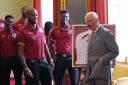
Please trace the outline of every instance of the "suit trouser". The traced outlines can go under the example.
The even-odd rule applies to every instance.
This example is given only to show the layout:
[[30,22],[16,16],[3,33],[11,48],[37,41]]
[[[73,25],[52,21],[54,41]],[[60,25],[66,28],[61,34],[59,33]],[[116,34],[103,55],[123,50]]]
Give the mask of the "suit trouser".
[[103,80],[93,79],[89,79],[88,84],[89,85],[112,85],[108,83],[110,81]]
[[88,83],[88,85],[111,85],[111,80],[100,79],[94,78],[89,78],[89,77],[91,74],[93,68],[95,64],[94,63],[90,63],[89,65],[88,63],[88,69],[90,69],[86,72],[89,72],[87,74],[89,75],[86,75]]
[[29,78],[25,77],[26,81],[26,85],[51,85],[52,83],[52,72],[46,60],[26,60],[28,68],[32,71],[33,75],[34,78]]
[[[64,85],[63,78],[64,80],[64,74],[67,68],[67,70],[70,76],[71,84],[72,85],[77,85],[78,73],[78,69],[77,68],[73,68],[72,65],[72,60],[67,58],[63,58],[62,56],[57,56],[56,59],[54,71],[53,71],[55,83],[57,85]],[[71,57],[71,56],[72,55],[68,56]]]
[[1,67],[0,65],[1,70],[0,68],[1,72],[0,70],[0,84],[6,85],[10,85],[10,74],[12,69],[14,75],[15,81],[15,85],[22,85],[22,76],[23,70],[19,60],[18,57],[13,56],[15,57],[11,58],[1,58],[1,64],[0,62]]

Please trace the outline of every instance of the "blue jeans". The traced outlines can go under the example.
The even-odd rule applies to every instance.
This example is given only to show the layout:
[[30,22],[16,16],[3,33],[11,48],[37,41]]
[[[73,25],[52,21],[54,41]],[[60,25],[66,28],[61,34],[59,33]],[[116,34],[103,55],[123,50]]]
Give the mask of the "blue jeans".
[[47,62],[47,60],[40,60],[42,61],[38,60],[40,61],[36,60],[35,61],[33,60],[26,60],[26,61],[28,68],[32,71],[34,78],[29,78],[25,77],[26,81],[26,85],[51,85],[52,83],[52,72]]
[[70,76],[71,84],[72,85],[77,85],[78,73],[78,69],[77,68],[73,68],[72,66],[72,62],[71,55],[66,55],[68,56],[64,58],[63,56],[59,55],[57,55],[56,58],[55,67],[53,73],[54,75],[55,85],[62,85],[65,83],[63,81],[65,72],[67,68],[67,70]]
[[20,62],[17,56],[12,57],[14,58],[1,58],[0,67],[0,84],[5,85],[10,85],[10,75],[12,69],[14,75],[15,81],[15,85],[22,85],[22,76],[23,70]]

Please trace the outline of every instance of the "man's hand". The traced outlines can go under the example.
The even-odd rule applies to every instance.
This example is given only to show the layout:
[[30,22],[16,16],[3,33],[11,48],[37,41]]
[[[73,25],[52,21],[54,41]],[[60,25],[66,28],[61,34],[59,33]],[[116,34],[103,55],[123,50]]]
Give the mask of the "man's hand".
[[50,59],[49,62],[49,64],[52,70],[54,70],[54,66],[53,59]]
[[24,75],[29,78],[33,78],[33,75],[30,69],[28,67],[24,69]]

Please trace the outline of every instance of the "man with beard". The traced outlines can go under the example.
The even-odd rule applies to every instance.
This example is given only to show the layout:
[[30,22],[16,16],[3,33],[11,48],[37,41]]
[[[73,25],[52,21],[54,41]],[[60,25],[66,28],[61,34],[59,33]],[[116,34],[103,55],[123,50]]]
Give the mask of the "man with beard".
[[[50,53],[46,44],[46,42],[44,32],[42,28],[37,25],[38,15],[37,10],[33,8],[29,8],[27,12],[27,14],[28,24],[27,24],[22,32],[20,32],[18,39],[18,47],[19,57],[23,67],[26,81],[26,85],[51,85],[52,80],[51,73],[51,69],[55,68],[54,67],[53,61],[51,57]],[[47,59],[46,57],[47,55]],[[45,75],[47,76],[44,76]]]

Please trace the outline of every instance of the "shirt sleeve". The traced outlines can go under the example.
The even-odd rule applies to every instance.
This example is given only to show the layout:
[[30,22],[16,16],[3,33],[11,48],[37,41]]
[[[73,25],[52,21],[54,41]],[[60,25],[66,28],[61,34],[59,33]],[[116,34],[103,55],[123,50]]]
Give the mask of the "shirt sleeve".
[[18,44],[23,44],[24,46],[25,42],[25,36],[24,32],[20,32],[18,35]]

